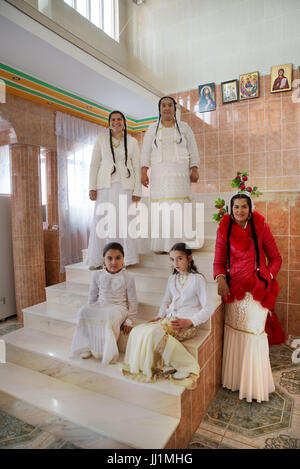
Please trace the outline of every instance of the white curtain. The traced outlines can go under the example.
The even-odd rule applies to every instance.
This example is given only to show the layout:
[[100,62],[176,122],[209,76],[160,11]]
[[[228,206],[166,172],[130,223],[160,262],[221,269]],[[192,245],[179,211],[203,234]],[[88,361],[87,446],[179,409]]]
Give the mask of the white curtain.
[[88,247],[89,231],[93,215],[94,203],[89,198],[89,169],[93,146],[98,135],[108,131],[104,127],[58,112],[57,111],[56,117],[57,154],[58,168],[58,198],[59,220],[60,267],[61,272],[63,273],[65,265],[80,262],[82,258],[81,250]]
[[10,165],[10,158],[9,145],[3,145],[5,146],[0,146],[0,193],[3,194],[11,194],[11,186]]

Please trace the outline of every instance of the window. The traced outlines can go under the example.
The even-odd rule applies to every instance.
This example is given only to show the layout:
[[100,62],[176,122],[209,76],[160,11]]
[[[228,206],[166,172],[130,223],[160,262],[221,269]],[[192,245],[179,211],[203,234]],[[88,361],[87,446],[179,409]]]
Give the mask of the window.
[[90,21],[96,26],[101,29],[107,34],[114,39],[118,41],[118,37],[119,33],[118,28],[118,0],[64,0],[67,4],[73,8],[79,13]]
[[11,194],[11,187],[10,166],[10,158],[9,145],[3,145],[5,146],[0,146],[0,193],[3,194]]

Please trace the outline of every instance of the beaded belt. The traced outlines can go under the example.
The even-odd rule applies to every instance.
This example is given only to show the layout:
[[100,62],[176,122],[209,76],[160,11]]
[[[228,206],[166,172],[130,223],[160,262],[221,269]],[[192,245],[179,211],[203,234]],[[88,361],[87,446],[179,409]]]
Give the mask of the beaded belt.
[[265,331],[264,329],[261,333],[257,334],[253,332],[242,330],[229,325],[230,324],[226,324],[225,322],[225,326],[229,327],[234,330],[245,333],[255,335],[261,335],[266,332]]

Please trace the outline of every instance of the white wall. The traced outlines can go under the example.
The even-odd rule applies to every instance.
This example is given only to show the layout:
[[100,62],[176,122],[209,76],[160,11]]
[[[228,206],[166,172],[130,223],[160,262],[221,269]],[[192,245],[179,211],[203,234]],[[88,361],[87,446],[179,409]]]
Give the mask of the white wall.
[[1,258],[0,267],[0,299],[5,296],[6,300],[4,305],[0,300],[0,320],[6,317],[11,316],[16,314],[14,278],[12,243],[11,222],[11,197],[8,195],[0,195],[0,260]]
[[[108,65],[118,64],[129,78],[137,77],[146,87],[168,93],[192,89],[203,83],[225,81],[236,78],[241,74],[258,70],[262,75],[270,73],[270,66],[293,62],[295,68],[300,64],[300,0],[145,0],[145,4],[137,5],[130,0],[119,0],[121,43],[114,41],[80,15],[61,0],[43,0],[39,5],[44,5],[43,12],[59,25],[101,53],[100,59]],[[38,0],[7,0],[21,8],[25,5],[36,6]]]
[[294,67],[300,65],[300,0],[150,0],[146,0],[144,4],[136,7],[131,0],[127,0],[129,12],[133,17],[128,28],[129,67],[132,73],[136,74],[141,78],[150,80],[152,85],[168,93],[196,88],[200,84],[210,82],[218,83],[236,78],[241,74],[257,70],[262,74],[269,74],[271,66],[283,63],[293,63]]

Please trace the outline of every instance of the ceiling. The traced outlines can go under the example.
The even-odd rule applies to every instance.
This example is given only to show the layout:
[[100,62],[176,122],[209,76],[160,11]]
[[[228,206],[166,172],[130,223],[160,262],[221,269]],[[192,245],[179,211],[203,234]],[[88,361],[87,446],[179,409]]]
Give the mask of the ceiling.
[[55,86],[112,109],[117,109],[134,118],[139,119],[157,115],[157,105],[158,97],[138,84],[124,76],[57,35],[21,12],[4,1],[0,0],[0,61]]

